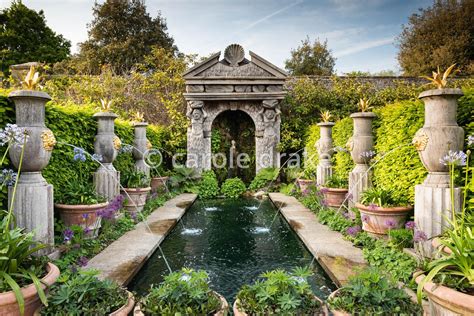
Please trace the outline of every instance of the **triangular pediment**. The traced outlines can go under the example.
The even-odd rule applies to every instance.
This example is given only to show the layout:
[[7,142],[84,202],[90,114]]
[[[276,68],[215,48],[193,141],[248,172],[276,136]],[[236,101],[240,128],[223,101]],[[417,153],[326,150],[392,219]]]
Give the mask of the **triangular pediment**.
[[207,78],[224,78],[228,79],[233,78],[264,78],[285,79],[287,76],[286,72],[251,51],[249,53],[251,58],[250,60],[243,58],[233,65],[232,66],[225,56],[222,60],[219,60],[220,56],[220,52],[213,55],[204,61],[187,70],[184,74],[184,79],[194,79],[199,78],[204,80]]

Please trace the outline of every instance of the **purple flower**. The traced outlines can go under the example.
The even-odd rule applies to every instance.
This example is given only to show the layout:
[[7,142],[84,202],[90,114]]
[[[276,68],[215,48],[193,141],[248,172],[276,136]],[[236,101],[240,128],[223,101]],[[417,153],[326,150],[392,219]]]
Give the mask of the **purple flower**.
[[89,227],[86,227],[84,230],[84,234],[87,235],[92,231]]
[[385,222],[385,226],[389,229],[393,229],[397,226],[397,222],[393,219],[387,219]]
[[414,221],[408,221],[407,223],[406,221],[405,227],[406,229],[413,230],[415,229],[416,225]]
[[466,165],[467,155],[462,151],[454,152],[456,151],[449,150],[447,154],[442,158],[440,159],[440,163],[446,166],[451,165],[455,165],[464,166]]
[[73,159],[76,161],[82,161],[82,162],[86,161],[86,155],[84,149],[76,147],[74,149],[74,155]]
[[369,223],[370,219],[370,217],[368,215],[364,214],[362,214],[361,217],[362,222]]
[[14,186],[15,183],[17,179],[17,173],[15,172],[11,169],[3,169],[0,174],[0,185],[13,186]]
[[78,272],[78,270],[76,266],[75,265],[71,265],[70,268],[72,273],[74,274]]
[[87,257],[83,256],[81,256],[77,261],[77,265],[81,267],[85,267],[88,263],[88,261],[89,261]]
[[103,160],[103,156],[99,154],[93,154],[92,157],[92,159],[98,162],[102,162]]
[[8,143],[11,143],[22,146],[28,138],[28,135],[26,131],[19,127],[15,124],[6,124],[5,128],[2,130],[0,130],[0,145],[3,146]]
[[321,200],[321,205],[325,207],[329,206],[328,205],[328,203],[326,199],[322,199],[324,200]]
[[358,234],[361,230],[360,226],[354,226],[347,228],[346,233],[351,236],[354,237]]
[[64,238],[64,242],[68,242],[71,241],[74,236],[74,232],[71,229],[67,228],[66,228],[63,233]]
[[131,153],[133,150],[133,146],[128,144],[123,144],[119,151],[120,154],[125,153]]
[[84,213],[83,215],[82,213],[82,218],[85,220],[89,218],[89,214],[88,213]]
[[369,210],[373,211],[376,210],[377,210],[378,206],[378,205],[374,203],[370,203],[368,206]]
[[467,143],[469,147],[470,146],[474,145],[474,135],[469,135],[467,139]]
[[323,194],[327,193],[329,190],[328,188],[324,187],[320,189],[320,192]]
[[364,159],[369,160],[375,157],[376,153],[374,151],[370,150],[371,151],[367,151],[360,153],[359,157]]
[[419,230],[416,230],[414,233],[414,239],[413,237],[414,242],[420,242],[428,240],[426,235],[423,231]]
[[131,212],[130,215],[133,220],[136,220],[137,218],[137,212]]
[[302,193],[304,194],[302,195],[307,195],[309,192],[308,188],[307,190],[306,188]]

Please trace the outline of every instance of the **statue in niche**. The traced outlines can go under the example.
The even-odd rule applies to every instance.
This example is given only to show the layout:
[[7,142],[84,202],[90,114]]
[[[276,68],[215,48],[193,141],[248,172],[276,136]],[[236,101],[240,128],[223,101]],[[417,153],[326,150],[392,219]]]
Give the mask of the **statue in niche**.
[[228,163],[229,161],[228,176],[230,178],[232,178],[237,176],[235,165],[237,162],[237,154],[238,156],[235,139],[231,141],[231,146],[229,152],[229,156]]
[[204,128],[203,124],[207,117],[207,115],[203,108],[204,102],[202,101],[189,101],[189,108],[186,115],[191,121],[190,142],[189,150],[193,153],[197,155],[201,155],[204,151]]

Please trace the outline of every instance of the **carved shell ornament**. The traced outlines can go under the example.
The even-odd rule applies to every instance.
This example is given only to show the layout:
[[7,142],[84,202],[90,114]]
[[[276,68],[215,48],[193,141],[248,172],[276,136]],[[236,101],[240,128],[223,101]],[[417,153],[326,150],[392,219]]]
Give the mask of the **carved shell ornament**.
[[113,143],[115,150],[119,150],[121,149],[122,143],[119,137],[115,136],[113,140]]
[[51,130],[46,130],[42,132],[41,137],[43,145],[44,150],[48,151],[52,151],[57,142],[55,137]]
[[354,147],[354,143],[352,138],[353,137],[349,138],[345,146],[348,151],[352,151]]
[[241,45],[237,44],[231,44],[225,49],[224,54],[224,59],[233,67],[237,67],[239,63],[243,61],[245,57],[245,53],[243,48]]
[[424,151],[428,143],[429,139],[429,138],[425,131],[421,130],[420,130],[418,131],[417,131],[412,141],[412,143],[417,151]]

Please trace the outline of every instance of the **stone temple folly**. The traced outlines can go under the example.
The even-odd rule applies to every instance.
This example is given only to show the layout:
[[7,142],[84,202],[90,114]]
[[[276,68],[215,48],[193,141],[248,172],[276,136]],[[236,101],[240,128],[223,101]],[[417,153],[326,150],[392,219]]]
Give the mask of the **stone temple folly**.
[[214,119],[221,113],[225,111],[242,111],[249,115],[255,124],[256,164],[256,171],[266,167],[280,167],[278,146],[280,139],[280,102],[286,96],[283,87],[287,74],[282,70],[249,50],[250,60],[246,59],[244,49],[239,44],[232,44],[225,49],[223,59],[220,61],[220,52],[213,55],[206,60],[188,70],[184,75],[186,83],[187,116],[190,121],[187,134],[187,166],[203,170],[211,170],[211,130]]

